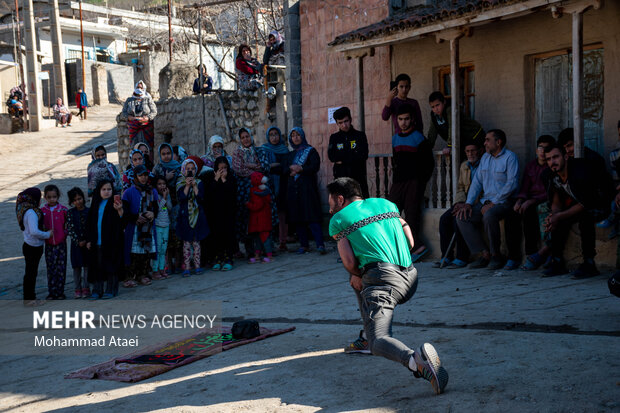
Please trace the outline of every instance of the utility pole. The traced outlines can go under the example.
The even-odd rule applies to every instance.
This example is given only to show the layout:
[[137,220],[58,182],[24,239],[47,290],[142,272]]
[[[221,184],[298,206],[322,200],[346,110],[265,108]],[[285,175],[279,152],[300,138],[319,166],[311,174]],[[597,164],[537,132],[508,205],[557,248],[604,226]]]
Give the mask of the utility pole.
[[172,46],[173,40],[171,22],[171,0],[168,0],[168,18],[169,38],[169,62],[172,62],[172,53],[173,51]]
[[86,88],[85,79],[85,63],[84,40],[83,30],[82,7],[82,0],[79,0],[79,11],[80,25],[81,47],[81,53],[82,59],[81,57],[82,71],[82,89],[84,92]]
[[53,57],[53,77],[55,97],[59,97],[63,99],[64,104],[68,106],[66,82],[62,38],[59,16],[58,0],[49,0],[49,3],[52,9],[50,14],[51,26],[50,28],[51,34]]
[[[202,92],[202,88],[204,83],[204,76],[202,68],[203,63],[202,58],[202,31],[201,8],[198,11],[198,35],[199,57],[199,74],[200,88],[200,92]],[[201,99],[202,105],[202,115],[203,137],[203,152],[206,153],[207,151],[206,124],[205,103],[204,99],[205,99],[204,93],[199,93]]]
[[37,54],[36,43],[36,28],[34,23],[33,0],[25,0],[26,15],[24,19],[25,23],[26,51],[26,60],[28,71],[27,79],[28,99],[29,127],[31,132],[39,131],[42,120],[41,112],[40,95],[38,88],[39,74]]
[[17,25],[17,35],[18,51],[17,62],[19,65],[19,78],[20,84],[25,83],[23,79],[23,69],[21,44],[21,24],[19,14],[19,7],[18,0],[15,0],[15,5]]

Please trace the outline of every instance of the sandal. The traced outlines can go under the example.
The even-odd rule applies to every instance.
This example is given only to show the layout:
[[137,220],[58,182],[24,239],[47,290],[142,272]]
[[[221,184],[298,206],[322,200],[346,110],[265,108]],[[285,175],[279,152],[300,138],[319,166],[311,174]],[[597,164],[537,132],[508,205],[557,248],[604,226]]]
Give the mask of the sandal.
[[165,278],[159,273],[153,273],[151,277],[154,280],[162,280]]
[[149,279],[150,278],[145,276],[140,279],[140,284],[146,286],[151,285],[152,281]]
[[526,257],[525,263],[521,266],[521,269],[527,271],[532,271],[537,269],[543,264],[544,260],[545,259],[538,254],[539,253],[535,253],[531,255]]
[[133,288],[137,286],[137,284],[135,280],[131,280],[131,279],[123,282],[123,287],[128,288]]

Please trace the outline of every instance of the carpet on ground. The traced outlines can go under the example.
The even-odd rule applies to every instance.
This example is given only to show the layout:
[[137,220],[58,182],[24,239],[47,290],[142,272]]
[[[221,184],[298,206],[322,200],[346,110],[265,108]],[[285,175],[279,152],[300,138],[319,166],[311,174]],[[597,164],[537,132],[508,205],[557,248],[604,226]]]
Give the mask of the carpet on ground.
[[281,334],[293,331],[295,327],[274,330],[260,327],[260,336],[250,339],[234,339],[229,327],[222,327],[217,330],[213,329],[207,329],[179,339],[175,341],[148,347],[133,353],[98,364],[80,369],[67,374],[64,378],[97,379],[125,382],[138,382],[163,373],[173,369],[233,348]]

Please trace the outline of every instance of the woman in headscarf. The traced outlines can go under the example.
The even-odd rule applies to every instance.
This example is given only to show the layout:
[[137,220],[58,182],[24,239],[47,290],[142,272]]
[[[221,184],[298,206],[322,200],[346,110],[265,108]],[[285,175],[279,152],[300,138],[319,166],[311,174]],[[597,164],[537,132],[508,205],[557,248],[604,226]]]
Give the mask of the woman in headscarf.
[[204,163],[205,167],[210,169],[214,169],[214,165],[215,161],[218,157],[223,156],[227,158],[229,165],[232,161],[232,158],[227,154],[224,148],[224,140],[221,136],[217,135],[213,135],[209,140],[209,144],[207,149],[207,153],[201,158]]
[[69,109],[63,103],[62,98],[58,97],[56,103],[53,107],[54,116],[57,122],[60,123],[63,128],[67,126],[71,126],[72,115]]
[[261,77],[262,79],[262,66],[257,59],[252,57],[252,52],[249,46],[245,44],[241,44],[239,47],[235,63],[236,71],[235,69],[239,89],[244,90],[255,90],[262,86]]
[[139,142],[146,142],[152,151],[154,144],[154,137],[153,120],[157,113],[157,108],[151,96],[147,93],[144,83],[141,81],[136,84],[133,95],[125,101],[121,115],[121,119],[126,120],[131,140],[131,146]]
[[250,242],[247,232],[247,227],[249,215],[246,204],[249,200],[250,188],[251,188],[250,175],[256,171],[266,174],[269,172],[269,164],[265,156],[262,156],[254,145],[254,141],[249,131],[242,127],[239,131],[240,144],[234,151],[232,157],[232,168],[237,178],[237,241],[243,241],[246,246],[246,254],[250,253],[254,250],[250,246]]
[[141,151],[144,157],[144,164],[149,171],[152,171],[154,166],[153,160],[151,156],[151,150],[145,142],[140,142],[135,145],[134,144],[134,149],[137,149]]
[[289,142],[294,150],[288,154],[286,170],[289,174],[287,189],[287,213],[288,223],[295,225],[300,243],[300,248],[297,253],[302,254],[308,251],[309,245],[307,228],[310,227],[318,250],[322,255],[326,253],[321,225],[322,213],[318,185],[317,174],[320,168],[320,158],[318,152],[308,144],[303,129],[299,127],[294,127],[289,134]]
[[269,184],[276,201],[275,204],[278,216],[279,224],[279,251],[287,251],[286,240],[288,231],[288,227],[286,221],[286,196],[287,174],[283,174],[283,165],[286,164],[289,151],[281,132],[279,128],[272,126],[266,131],[266,143],[260,148],[260,152],[264,153],[270,165],[269,178]]
[[140,165],[144,165],[144,156],[142,152],[137,149],[133,149],[130,153],[130,164],[126,168],[122,178],[122,188],[123,192],[130,188],[132,186],[134,178],[133,171],[136,167]]
[[190,277],[191,263],[193,257],[195,274],[199,274],[204,270],[201,266],[201,247],[200,242],[206,238],[209,234],[209,228],[204,210],[202,206],[202,202],[204,197],[204,185],[201,179],[197,177],[200,173],[199,164],[191,157],[184,161],[181,168],[181,172],[176,185],[177,197],[179,201],[180,208],[176,228],[177,236],[183,241],[184,277]]
[[16,214],[18,223],[23,233],[24,242],[22,247],[22,251],[25,259],[25,274],[23,278],[23,295],[24,305],[30,307],[42,305],[44,301],[36,299],[35,289],[39,263],[43,253],[45,240],[51,237],[53,231],[46,231],[44,227],[44,219],[42,211],[39,208],[41,197],[41,191],[37,188],[33,187],[25,190],[17,195],[16,206]]
[[103,145],[96,145],[91,152],[92,161],[87,168],[88,197],[92,197],[96,186],[103,180],[107,180],[112,181],[113,189],[116,193],[120,193],[122,189],[122,177],[115,165],[107,161],[107,151]]
[[156,233],[153,222],[158,213],[158,192],[149,184],[149,173],[144,165],[139,165],[134,168],[132,186],[124,192],[122,199],[127,222],[125,230],[125,264],[130,268],[131,279],[125,281],[124,286],[128,287],[133,286],[132,280],[137,280],[143,285],[151,284],[150,272],[151,272],[150,260],[156,252]]
[[281,34],[276,30],[272,30],[269,35],[264,54],[263,59],[263,65],[284,65],[284,40]]
[[173,147],[168,143],[162,143],[158,148],[159,158],[159,162],[153,169],[153,175],[165,177],[168,187],[174,189],[170,192],[177,192],[174,190],[178,176],[180,172],[181,164],[179,161],[174,159]]

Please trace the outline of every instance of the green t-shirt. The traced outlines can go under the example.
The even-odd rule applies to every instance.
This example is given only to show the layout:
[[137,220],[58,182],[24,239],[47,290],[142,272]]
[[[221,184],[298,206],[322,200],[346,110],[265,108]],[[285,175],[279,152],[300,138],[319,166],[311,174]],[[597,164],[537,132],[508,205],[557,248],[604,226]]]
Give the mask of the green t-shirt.
[[[402,226],[398,218],[387,218],[364,226],[352,232],[347,237],[352,247],[353,251],[361,266],[376,262],[384,262],[407,267],[412,264],[408,243]],[[370,198],[365,200],[356,201],[348,205],[330,218],[329,233],[332,237],[360,220],[384,213],[393,212],[400,213],[395,204],[387,200],[379,198]]]

